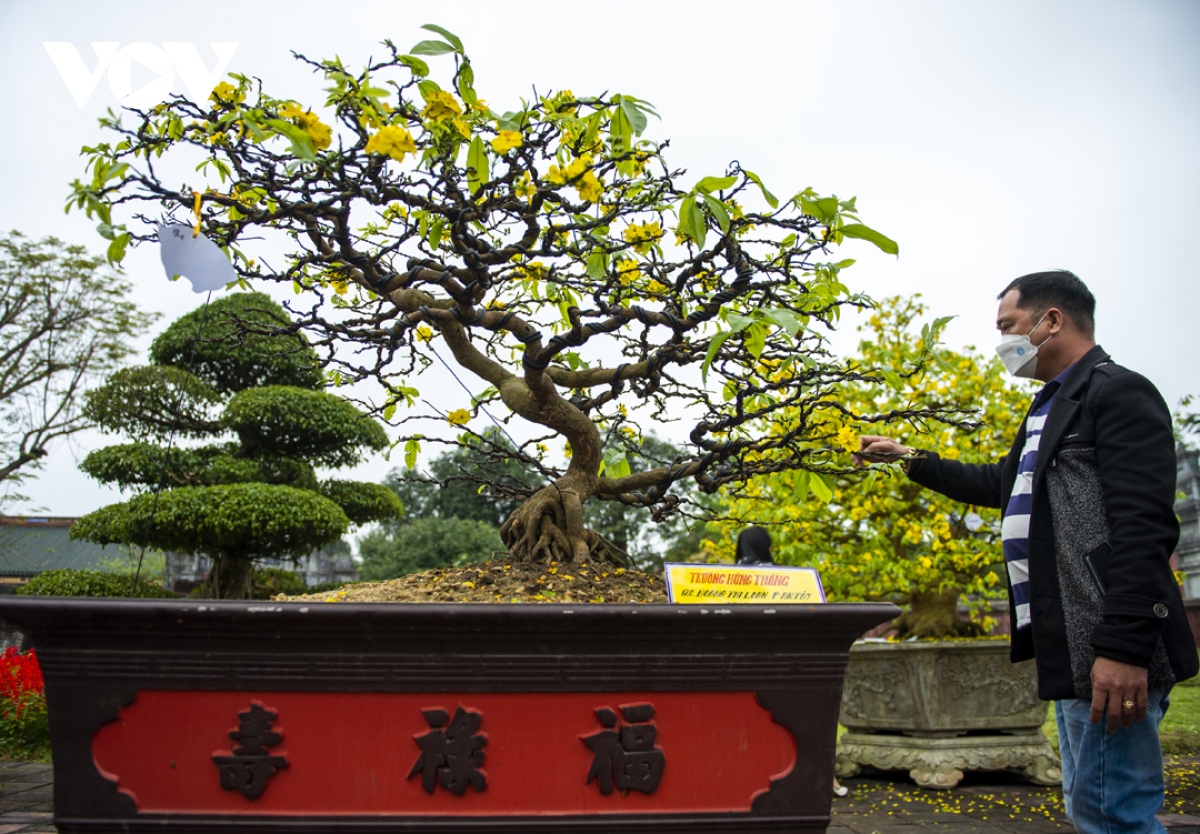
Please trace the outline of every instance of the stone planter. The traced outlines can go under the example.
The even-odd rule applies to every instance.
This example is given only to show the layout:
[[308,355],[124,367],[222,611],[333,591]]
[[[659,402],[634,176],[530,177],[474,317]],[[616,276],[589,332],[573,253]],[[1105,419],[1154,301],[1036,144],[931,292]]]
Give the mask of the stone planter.
[[964,770],[1018,770],[1036,784],[1061,784],[1060,762],[1041,730],[1048,705],[1038,699],[1034,664],[1010,664],[1008,642],[982,640],[902,643],[862,642],[852,646],[839,719],[847,729],[838,744],[837,775],[853,776],[865,765],[888,770],[906,770],[921,787],[952,788],[962,779]]
[[743,606],[271,604],[16,598],[0,600],[0,616],[31,636],[46,679],[55,772],[55,822],[60,832],[371,832],[824,831],[829,822],[837,714],[849,646],[866,629],[897,614],[894,605]]

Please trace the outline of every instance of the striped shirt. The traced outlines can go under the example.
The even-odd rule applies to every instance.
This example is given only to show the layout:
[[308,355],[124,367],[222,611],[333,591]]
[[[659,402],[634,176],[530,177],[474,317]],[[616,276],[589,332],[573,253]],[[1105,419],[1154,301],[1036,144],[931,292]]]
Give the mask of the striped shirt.
[[1002,522],[1002,543],[1015,609],[1016,629],[1027,628],[1031,622],[1028,566],[1030,517],[1032,506],[1033,481],[1041,435],[1055,394],[1070,368],[1046,384],[1036,396],[1027,418],[1024,442],[1015,482]]

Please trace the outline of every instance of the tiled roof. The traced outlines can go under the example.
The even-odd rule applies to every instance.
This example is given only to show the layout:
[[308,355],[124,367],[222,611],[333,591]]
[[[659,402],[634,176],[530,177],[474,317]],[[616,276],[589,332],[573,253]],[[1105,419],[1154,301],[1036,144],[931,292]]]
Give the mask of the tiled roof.
[[101,559],[110,559],[122,554],[118,548],[105,549],[91,542],[69,540],[69,529],[75,518],[30,517],[26,518],[0,518],[0,577],[31,577],[48,570],[62,568],[99,568]]

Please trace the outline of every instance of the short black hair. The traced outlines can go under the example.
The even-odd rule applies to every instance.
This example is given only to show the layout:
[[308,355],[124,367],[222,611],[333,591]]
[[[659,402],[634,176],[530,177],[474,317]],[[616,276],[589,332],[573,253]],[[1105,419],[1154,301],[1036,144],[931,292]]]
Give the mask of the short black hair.
[[1057,307],[1068,317],[1090,338],[1094,333],[1095,298],[1082,280],[1067,270],[1055,270],[1028,274],[1014,279],[996,298],[1001,299],[1012,290],[1018,290],[1017,308],[1024,310],[1032,310],[1036,318],[1052,307]]

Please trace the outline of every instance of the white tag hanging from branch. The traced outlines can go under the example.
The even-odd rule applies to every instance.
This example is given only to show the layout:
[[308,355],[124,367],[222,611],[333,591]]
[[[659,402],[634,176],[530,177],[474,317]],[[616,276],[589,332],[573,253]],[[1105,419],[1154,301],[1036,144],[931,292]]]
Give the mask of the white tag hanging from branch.
[[182,224],[161,224],[157,227],[162,262],[168,278],[173,281],[177,275],[185,277],[192,283],[193,292],[202,293],[221,289],[238,279],[232,265],[220,248],[212,241],[200,233],[200,196],[197,192],[195,205],[196,225],[194,229]]

